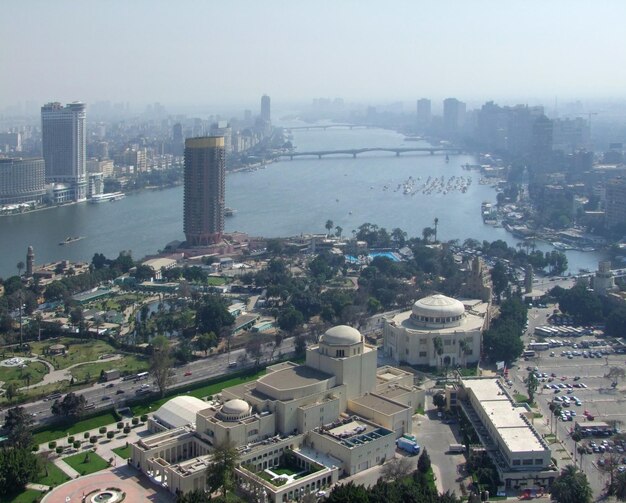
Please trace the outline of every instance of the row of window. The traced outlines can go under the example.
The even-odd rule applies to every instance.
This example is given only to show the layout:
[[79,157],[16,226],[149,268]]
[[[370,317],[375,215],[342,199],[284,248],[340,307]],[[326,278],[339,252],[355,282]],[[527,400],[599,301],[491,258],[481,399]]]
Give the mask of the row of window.
[[464,315],[460,315],[452,317],[437,317],[419,316],[412,314],[411,317],[416,321],[424,322],[429,323],[449,323],[461,320]]
[[[521,465],[526,466],[533,465],[533,459],[525,459],[521,460],[517,459],[513,459],[512,464],[514,466],[519,466]],[[538,458],[534,460],[534,464],[537,465],[542,465],[543,463],[543,459]]]

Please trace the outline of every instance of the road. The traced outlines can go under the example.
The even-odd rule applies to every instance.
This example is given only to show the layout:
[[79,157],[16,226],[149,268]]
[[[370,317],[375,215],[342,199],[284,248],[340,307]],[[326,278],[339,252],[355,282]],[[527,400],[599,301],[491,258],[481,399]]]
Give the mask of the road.
[[[227,353],[215,355],[175,368],[175,374],[172,384],[169,389],[185,386],[252,367],[254,363],[253,361],[237,362],[245,356],[245,349],[239,349]],[[146,384],[150,384],[151,388],[157,390],[150,380],[138,382],[119,379],[104,383],[97,383],[87,388],[75,391],[75,393],[84,396],[88,404],[95,404],[95,410],[110,408],[113,403],[119,406],[123,406],[127,399],[135,398],[140,387]],[[28,413],[34,414],[35,426],[40,426],[54,419],[51,410],[52,401],[41,400],[22,405]],[[294,341],[292,337],[284,340],[279,348],[281,355],[291,355],[294,350]],[[271,352],[271,345],[267,344],[262,348],[263,354],[260,363],[268,363]],[[0,424],[4,424],[4,417],[7,407],[0,412]],[[236,367],[229,367],[229,361],[238,363]],[[278,356],[278,351],[274,353],[274,358]],[[190,376],[185,374],[190,372]]]

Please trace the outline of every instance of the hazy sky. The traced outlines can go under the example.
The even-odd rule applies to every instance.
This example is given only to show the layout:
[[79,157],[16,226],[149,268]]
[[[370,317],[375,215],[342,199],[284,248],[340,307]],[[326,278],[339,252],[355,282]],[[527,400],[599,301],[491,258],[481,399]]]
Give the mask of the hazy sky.
[[348,101],[383,102],[452,96],[471,101],[490,98],[518,100],[623,97],[626,86],[626,0],[492,0],[373,1],[363,0],[286,0],[168,0],[4,0],[2,4],[2,27],[0,31],[0,106],[31,100],[42,103],[51,100],[92,102],[105,99],[135,103],[158,101],[164,104],[257,104],[260,94],[269,93],[275,102],[309,101],[315,97],[342,97]]

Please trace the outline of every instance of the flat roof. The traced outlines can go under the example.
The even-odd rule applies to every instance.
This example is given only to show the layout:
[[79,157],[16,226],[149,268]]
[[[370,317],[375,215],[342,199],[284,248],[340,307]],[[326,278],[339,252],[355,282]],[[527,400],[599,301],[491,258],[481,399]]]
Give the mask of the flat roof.
[[498,379],[492,378],[490,379],[480,378],[478,379],[463,379],[462,384],[465,389],[471,389],[473,393],[479,402],[492,401],[505,401],[510,403],[510,399],[498,383]]
[[303,365],[277,370],[259,378],[257,382],[262,382],[268,386],[278,390],[286,390],[308,386],[317,382],[324,381],[331,379],[334,376]]
[[382,413],[386,415],[391,415],[400,412],[406,411],[408,407],[396,403],[384,398],[370,394],[365,395],[350,401],[357,404]]

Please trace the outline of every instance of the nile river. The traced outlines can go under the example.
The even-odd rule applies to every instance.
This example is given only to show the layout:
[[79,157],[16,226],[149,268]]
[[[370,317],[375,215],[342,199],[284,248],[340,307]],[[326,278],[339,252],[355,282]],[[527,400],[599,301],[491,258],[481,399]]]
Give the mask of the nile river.
[[[475,238],[481,240],[503,239],[512,245],[518,241],[503,229],[484,225],[479,214],[482,201],[496,201],[494,188],[479,184],[480,172],[463,170],[462,165],[475,162],[470,155],[451,155],[447,163],[444,155],[417,154],[369,153],[356,157],[302,158],[277,162],[257,171],[236,173],[227,175],[226,205],[237,210],[236,215],[226,219],[226,231],[242,231],[252,235],[272,237],[312,232],[325,232],[325,222],[330,219],[348,235],[366,221],[389,229],[400,227],[411,236],[421,236],[422,228],[433,225],[434,217],[439,218],[438,235],[440,240]],[[27,245],[33,245],[37,264],[62,259],[89,261],[96,251],[115,258],[120,250],[131,250],[135,258],[154,253],[172,240],[183,240],[182,223],[182,187],[155,191],[146,191],[128,196],[123,200],[98,204],[81,204],[0,218],[0,276],[5,277],[17,273],[16,264],[25,259]],[[351,130],[295,131],[293,141],[298,151],[370,147],[407,147],[420,146],[415,142],[405,142],[401,134],[381,129],[359,129]],[[472,182],[465,193],[458,191],[406,194],[396,188],[411,177],[417,188],[427,180],[443,177],[446,182],[452,177],[472,177]],[[595,270],[601,253],[567,252],[571,271],[576,272],[580,267]],[[63,246],[57,244],[68,236],[84,236],[82,240]],[[539,244],[538,249],[551,250],[551,245]]]

